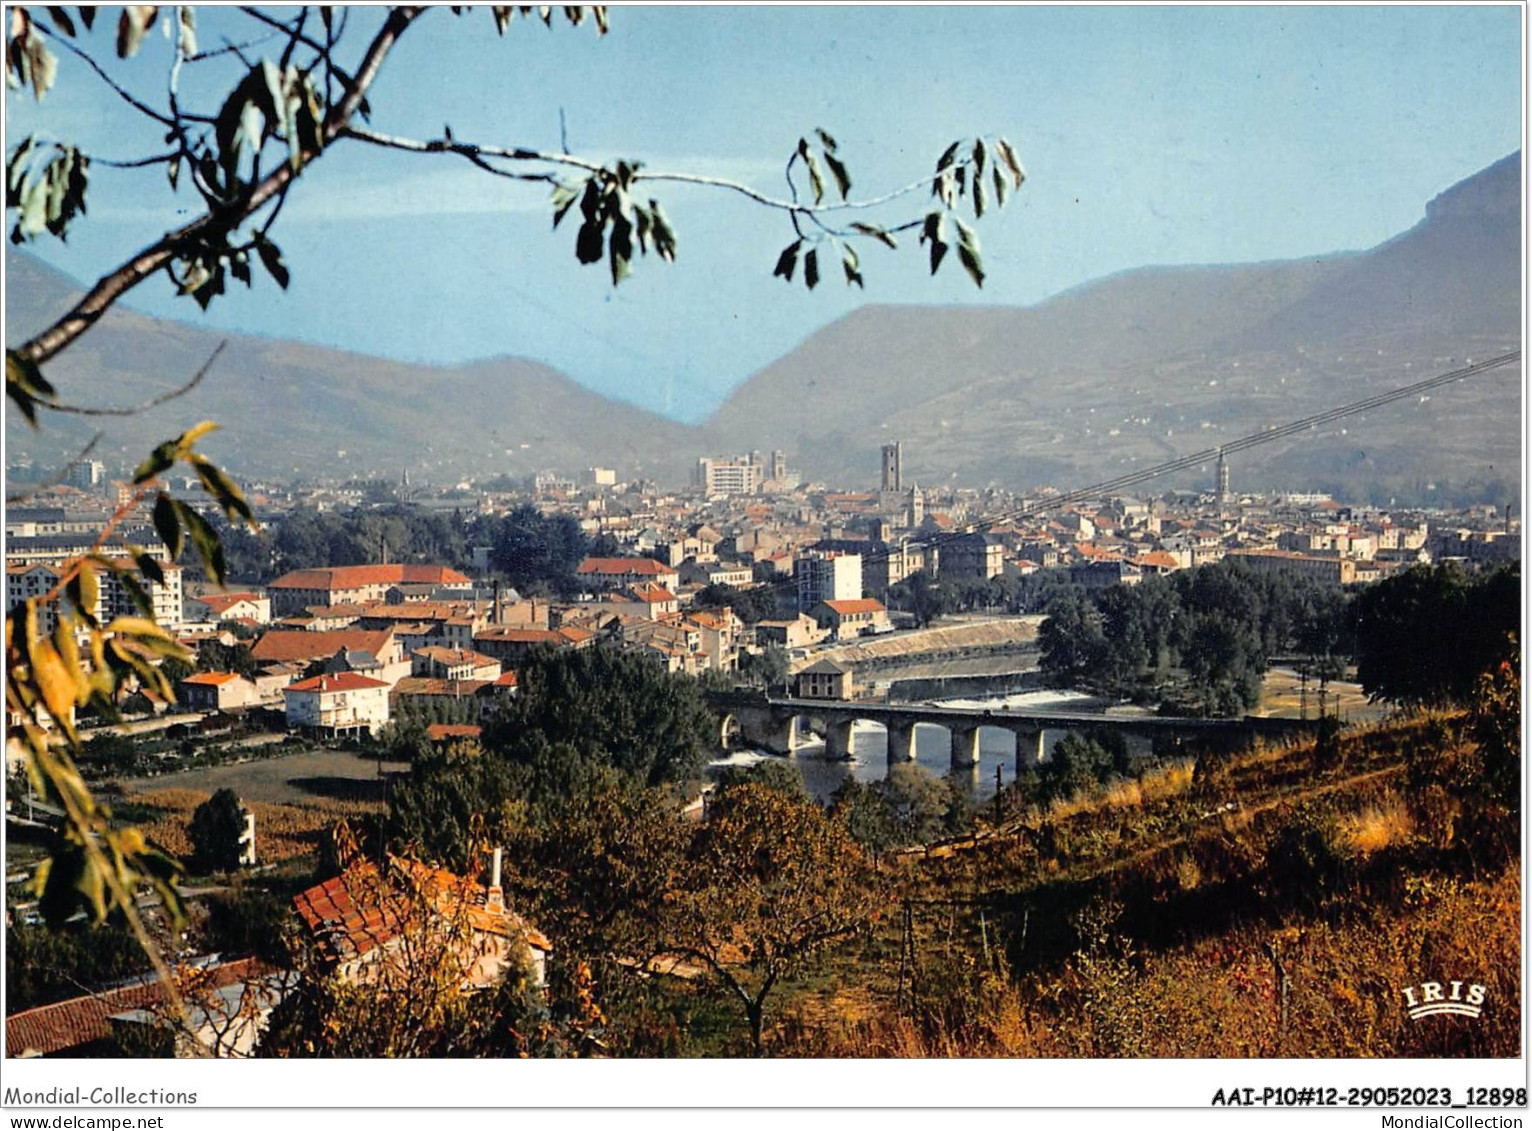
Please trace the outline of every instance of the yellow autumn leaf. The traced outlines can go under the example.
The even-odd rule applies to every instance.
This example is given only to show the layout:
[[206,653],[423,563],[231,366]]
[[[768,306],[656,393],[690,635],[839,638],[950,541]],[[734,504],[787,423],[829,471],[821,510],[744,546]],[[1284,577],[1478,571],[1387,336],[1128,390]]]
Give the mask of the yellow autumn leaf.
[[182,434],[177,443],[178,447],[184,450],[189,449],[192,444],[207,434],[219,428],[218,424],[212,421],[202,421]]
[[170,634],[154,622],[140,616],[118,616],[105,629],[117,636],[148,636],[159,641],[169,641]]
[[50,642],[41,639],[32,646],[33,675],[49,713],[60,722],[67,721],[75,703],[77,686],[74,673],[64,662]]

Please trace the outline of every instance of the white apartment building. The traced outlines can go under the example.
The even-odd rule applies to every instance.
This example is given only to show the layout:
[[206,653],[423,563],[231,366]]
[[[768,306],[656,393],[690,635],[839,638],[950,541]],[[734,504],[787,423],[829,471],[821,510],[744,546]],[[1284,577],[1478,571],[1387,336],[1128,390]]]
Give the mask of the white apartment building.
[[857,553],[826,551],[795,559],[793,572],[798,592],[799,610],[807,611],[823,601],[860,599],[863,595],[862,555]]
[[[144,579],[133,571],[151,602],[155,622],[169,629],[183,623],[183,592],[181,567],[161,561],[160,566],[164,579],[163,584]],[[51,590],[61,575],[59,566],[45,563],[7,563],[7,612],[29,599],[40,597]],[[118,616],[143,616],[117,572],[97,568],[99,598],[93,613],[98,620],[105,623]],[[39,629],[50,633],[56,623],[53,607],[42,607],[39,611]]]
[[741,456],[731,459],[699,458],[694,476],[694,484],[709,494],[758,494],[763,478],[763,467],[760,461],[749,456]]

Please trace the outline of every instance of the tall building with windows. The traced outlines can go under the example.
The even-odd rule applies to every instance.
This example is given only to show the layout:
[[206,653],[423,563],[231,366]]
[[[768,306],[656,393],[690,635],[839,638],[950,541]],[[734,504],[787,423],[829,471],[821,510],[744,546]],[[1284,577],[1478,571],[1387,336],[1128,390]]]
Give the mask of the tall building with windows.
[[741,456],[730,459],[699,458],[694,474],[694,484],[708,494],[758,494],[762,482],[764,469],[758,454],[753,456]]
[[69,467],[64,481],[67,485],[84,490],[93,490],[102,486],[106,480],[106,470],[103,462],[89,459],[85,459],[76,462]]
[[902,441],[882,445],[881,490],[885,492],[902,492]]
[[794,563],[794,577],[797,587],[800,611],[807,611],[822,601],[860,599],[863,595],[862,556],[858,553],[831,551],[814,551],[807,555],[796,559]]

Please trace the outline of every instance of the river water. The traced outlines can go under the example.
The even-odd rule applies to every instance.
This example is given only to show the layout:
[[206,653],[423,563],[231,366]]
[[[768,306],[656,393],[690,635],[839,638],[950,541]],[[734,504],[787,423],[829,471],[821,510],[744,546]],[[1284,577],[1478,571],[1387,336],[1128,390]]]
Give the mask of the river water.
[[[884,779],[887,772],[887,739],[885,730],[876,723],[860,722],[854,726],[851,760],[828,760],[822,740],[800,747],[789,761],[799,769],[808,792],[823,804],[849,776],[866,783]],[[957,779],[969,788],[976,802],[986,800],[995,794],[997,768],[1003,785],[1015,777],[1015,741],[1008,731],[987,728],[980,731],[979,764],[971,770],[960,771]],[[965,708],[1082,711],[1106,706],[1103,701],[1084,693],[1061,690],[1030,691],[988,699],[931,699],[930,704]],[[915,762],[938,777],[951,774],[949,737],[944,728],[921,724],[914,731]],[[731,765],[748,766],[778,756],[743,749],[710,763],[715,771]],[[1067,730],[1045,731],[1045,758]]]

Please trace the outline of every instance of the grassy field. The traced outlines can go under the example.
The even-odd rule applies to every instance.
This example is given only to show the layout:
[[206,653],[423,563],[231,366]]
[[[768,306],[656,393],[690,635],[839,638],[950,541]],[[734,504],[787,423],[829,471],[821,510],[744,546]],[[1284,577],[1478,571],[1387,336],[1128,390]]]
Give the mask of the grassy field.
[[[187,829],[193,810],[220,788],[231,788],[256,817],[258,855],[262,862],[276,862],[316,853],[325,831],[343,818],[386,810],[385,782],[379,775],[379,762],[349,751],[313,750],[277,757],[120,782],[119,812],[143,828],[147,836],[173,855],[185,860],[192,853]],[[406,763],[383,762],[383,773],[407,771]]]
[[[379,776],[379,762],[352,752],[320,749],[282,756],[145,778],[123,780],[120,784],[125,795],[167,790],[188,790],[209,794],[224,786],[230,788],[243,799],[279,804],[296,804],[323,800],[381,803],[384,799],[384,785]],[[409,769],[406,763],[383,762],[383,772],[401,772]]]
[[[1303,713],[1299,676],[1290,668],[1272,668],[1266,674],[1259,703],[1252,713],[1259,716],[1299,718]],[[1374,722],[1385,718],[1391,709],[1387,705],[1369,702],[1358,683],[1334,680],[1327,685],[1325,708],[1326,714],[1339,713],[1344,721],[1357,724]],[[1311,678],[1308,683],[1307,717],[1312,718],[1318,715],[1317,681]]]

